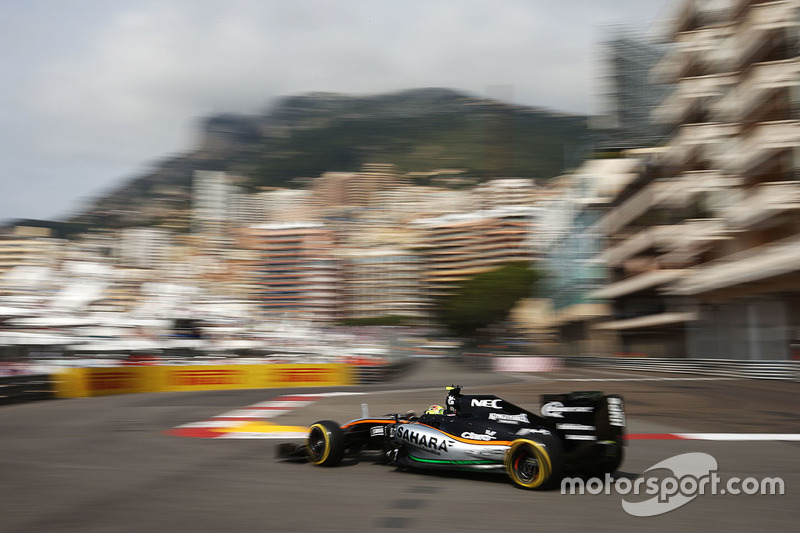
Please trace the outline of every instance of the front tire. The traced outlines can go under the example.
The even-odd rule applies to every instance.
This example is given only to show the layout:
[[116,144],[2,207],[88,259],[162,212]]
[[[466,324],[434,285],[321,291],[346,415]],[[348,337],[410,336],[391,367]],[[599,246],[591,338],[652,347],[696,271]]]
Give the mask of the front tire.
[[527,439],[519,439],[512,442],[505,456],[504,465],[507,473],[512,482],[520,488],[529,489],[540,489],[550,486],[561,478],[563,467],[563,459],[561,449],[555,441],[549,442],[536,441]]
[[308,436],[306,442],[306,449],[311,463],[320,466],[334,466],[338,465],[344,456],[345,446],[345,441],[344,434],[340,427],[336,422],[328,420],[324,420],[315,423],[310,426]]

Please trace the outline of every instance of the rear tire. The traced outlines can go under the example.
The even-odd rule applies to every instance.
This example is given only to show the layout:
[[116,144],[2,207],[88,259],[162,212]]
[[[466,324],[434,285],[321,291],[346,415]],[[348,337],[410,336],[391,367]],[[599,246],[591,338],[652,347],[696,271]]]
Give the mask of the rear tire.
[[563,470],[563,455],[559,444],[555,441],[537,441],[526,439],[519,439],[512,442],[505,456],[504,465],[507,473],[512,482],[520,488],[535,490],[550,487],[561,479]]
[[336,422],[328,420],[323,420],[312,424],[309,429],[309,433],[306,442],[306,449],[311,463],[320,466],[334,466],[338,465],[344,456],[345,446],[345,441],[344,434],[340,427]]

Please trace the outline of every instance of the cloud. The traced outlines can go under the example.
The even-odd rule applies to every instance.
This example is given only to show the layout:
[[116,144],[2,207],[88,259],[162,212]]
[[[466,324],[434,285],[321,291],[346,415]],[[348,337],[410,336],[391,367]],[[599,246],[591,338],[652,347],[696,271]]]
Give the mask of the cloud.
[[[6,19],[0,18],[0,65],[11,84],[1,89],[0,117],[14,129],[3,133],[0,176],[29,176],[29,180],[10,183],[13,194],[22,195],[31,182],[51,183],[53,169],[60,169],[58,183],[72,183],[76,192],[107,189],[123,175],[132,175],[152,161],[192,145],[196,118],[216,112],[258,112],[277,96],[314,91],[376,93],[414,87],[441,86],[484,94],[491,85],[511,85],[516,102],[576,112],[588,111],[591,50],[597,39],[596,25],[634,17],[640,22],[660,11],[649,2],[628,0],[602,4],[587,0],[565,2],[515,0],[346,1],[306,0],[295,2],[250,0],[209,1],[203,0],[29,2],[13,0]],[[43,197],[28,216],[50,217],[74,204],[68,194]],[[8,199],[0,208],[8,216],[26,216]]]

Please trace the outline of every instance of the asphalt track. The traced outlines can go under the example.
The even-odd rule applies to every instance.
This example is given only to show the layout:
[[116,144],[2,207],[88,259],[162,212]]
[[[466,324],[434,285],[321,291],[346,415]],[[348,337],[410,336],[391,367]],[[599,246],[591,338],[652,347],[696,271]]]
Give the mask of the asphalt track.
[[[619,477],[634,479],[656,463],[685,452],[706,452],[718,460],[720,478],[781,477],[785,484],[785,495],[700,495],[678,509],[653,517],[634,517],[623,510],[619,493],[575,495],[517,490],[503,476],[410,473],[365,460],[352,460],[337,468],[320,468],[275,460],[276,440],[185,438],[166,434],[171,428],[284,395],[332,389],[287,389],[186,393],[163,393],[52,401],[0,407],[0,532],[131,532],[370,531],[660,531],[664,530],[793,531],[800,522],[800,446],[798,442],[651,440],[631,440]],[[471,371],[446,360],[423,360],[397,380],[380,385],[339,389],[368,393],[356,396],[327,397],[276,418],[280,424],[301,425],[328,418],[343,422],[359,416],[364,402],[372,415],[421,409],[444,400],[443,384],[463,384],[466,392],[490,392],[535,409],[540,393],[590,389],[621,393],[625,396],[630,434],[664,434],[676,432],[771,434],[800,433],[800,386],[794,383],[748,380],[717,380],[688,375],[580,370],[524,376]]]

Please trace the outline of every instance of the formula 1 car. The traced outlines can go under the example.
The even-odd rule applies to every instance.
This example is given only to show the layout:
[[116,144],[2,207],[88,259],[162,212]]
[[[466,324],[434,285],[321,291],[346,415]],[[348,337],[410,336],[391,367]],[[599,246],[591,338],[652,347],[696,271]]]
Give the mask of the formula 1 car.
[[461,395],[461,386],[450,386],[440,414],[427,412],[419,417],[412,413],[360,418],[341,425],[327,419],[311,424],[305,445],[285,444],[278,448],[278,457],[306,460],[318,466],[336,466],[346,456],[369,450],[378,452],[383,461],[398,468],[465,470],[504,472],[517,487],[535,489],[553,486],[564,476],[601,476],[615,471],[622,462],[626,420],[622,396],[593,391],[541,395],[540,416],[493,395]]

